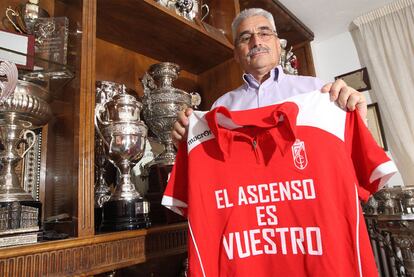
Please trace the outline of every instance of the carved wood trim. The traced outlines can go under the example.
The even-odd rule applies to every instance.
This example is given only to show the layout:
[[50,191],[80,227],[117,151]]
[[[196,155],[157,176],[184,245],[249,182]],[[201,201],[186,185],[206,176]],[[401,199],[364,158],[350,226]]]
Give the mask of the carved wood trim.
[[113,233],[94,236],[87,238],[80,238],[65,240],[58,243],[51,242],[14,248],[12,252],[10,248],[0,249],[0,276],[57,276],[80,275],[91,275],[129,266],[144,262],[149,259],[168,255],[186,253],[187,227],[186,223],[177,224],[157,227],[146,230],[138,230]]
[[82,10],[82,20],[83,30],[80,83],[79,130],[79,152],[78,175],[78,234],[79,237],[93,235],[94,231],[94,143],[94,125],[93,120],[94,116],[95,96],[95,61],[96,39],[96,0],[84,0]]

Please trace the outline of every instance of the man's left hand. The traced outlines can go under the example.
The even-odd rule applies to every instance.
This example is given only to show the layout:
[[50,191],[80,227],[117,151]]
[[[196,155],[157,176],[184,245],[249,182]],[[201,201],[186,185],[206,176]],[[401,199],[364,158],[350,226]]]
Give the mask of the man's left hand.
[[331,101],[336,101],[341,108],[346,108],[351,111],[357,109],[362,119],[366,120],[367,114],[367,104],[366,99],[363,93],[359,92],[353,88],[348,86],[342,79],[336,79],[335,82],[324,85],[321,90],[323,92],[329,92]]

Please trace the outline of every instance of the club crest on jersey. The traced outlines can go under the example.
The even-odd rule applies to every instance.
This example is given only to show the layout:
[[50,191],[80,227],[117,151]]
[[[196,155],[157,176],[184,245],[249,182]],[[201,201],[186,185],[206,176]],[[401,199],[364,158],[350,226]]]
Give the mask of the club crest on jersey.
[[304,142],[298,139],[296,139],[296,140],[292,147],[292,154],[295,167],[301,170],[305,169],[308,163],[306,151]]

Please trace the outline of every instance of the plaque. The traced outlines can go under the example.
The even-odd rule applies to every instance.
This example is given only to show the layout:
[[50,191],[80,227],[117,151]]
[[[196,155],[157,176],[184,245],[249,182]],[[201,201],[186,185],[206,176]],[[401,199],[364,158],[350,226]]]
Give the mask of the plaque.
[[[68,27],[69,23],[68,18],[64,17],[54,17],[50,18],[37,18],[33,26],[33,33],[35,36],[35,55],[42,60],[44,60],[64,65],[67,63],[67,51],[68,31]],[[45,67],[48,67],[46,65],[42,65]],[[42,64],[40,62],[40,67]]]

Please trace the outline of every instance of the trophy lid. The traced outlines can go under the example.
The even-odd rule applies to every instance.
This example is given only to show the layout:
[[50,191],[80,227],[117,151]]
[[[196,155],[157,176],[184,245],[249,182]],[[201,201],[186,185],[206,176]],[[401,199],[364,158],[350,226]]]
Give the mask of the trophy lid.
[[140,121],[140,113],[143,107],[142,103],[138,101],[136,97],[127,93],[124,90],[123,92],[115,95],[104,105],[107,111],[107,118],[113,122],[136,121]]

